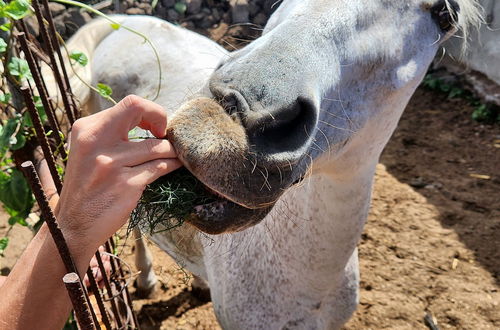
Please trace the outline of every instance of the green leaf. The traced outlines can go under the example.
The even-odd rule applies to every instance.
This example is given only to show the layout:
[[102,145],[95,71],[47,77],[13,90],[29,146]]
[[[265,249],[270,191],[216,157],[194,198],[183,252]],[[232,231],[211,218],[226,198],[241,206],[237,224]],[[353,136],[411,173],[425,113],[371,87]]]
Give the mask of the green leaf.
[[178,13],[182,15],[185,14],[186,10],[187,10],[187,6],[186,4],[181,2],[177,2],[174,6],[174,8]]
[[11,143],[10,149],[14,151],[15,150],[21,149],[25,145],[26,141],[26,137],[20,131],[20,134],[16,135],[15,138],[15,142],[13,143]]
[[0,53],[2,53],[6,51],[7,47],[7,43],[1,38],[0,39]]
[[[10,31],[12,26],[11,22],[10,22],[0,25],[0,30],[6,31],[6,32]],[[0,11],[0,18],[1,16],[1,9]]]
[[[36,108],[40,117],[41,122],[44,123],[48,120],[48,118],[40,98],[39,96],[35,96],[34,99],[35,104],[35,108]],[[30,127],[33,127],[33,123],[29,112],[25,112],[23,116],[23,125]]]
[[0,103],[7,104],[9,103],[7,102],[9,102],[11,98],[11,94],[7,93],[5,94],[1,94],[0,97]]
[[13,57],[9,63],[8,65],[8,69],[11,75],[16,76],[18,76],[21,80],[26,79],[32,79],[32,76],[30,71],[29,66],[26,60],[15,57]]
[[109,97],[112,95],[112,91],[111,87],[107,85],[102,83],[98,83],[97,85],[97,89],[99,93],[102,97]]
[[3,7],[0,13],[0,16],[12,18],[12,19],[17,20],[21,19],[30,14],[30,2],[27,0],[11,0],[7,5]]
[[72,52],[70,56],[70,58],[74,60],[82,66],[86,66],[88,63],[88,59],[86,55],[84,53],[80,52]]
[[17,137],[16,130],[21,131],[17,129],[19,124],[20,119],[17,116],[16,118],[12,118],[8,119],[6,123],[2,126],[2,128],[0,132],[0,150],[4,150],[10,148],[12,144],[16,144],[17,142]]
[[25,219],[29,214],[34,203],[34,200],[29,185],[21,172],[14,167],[10,175],[4,172],[0,172],[0,200],[3,204],[4,208],[11,217],[8,223],[19,223],[25,226]]
[[116,23],[112,23],[111,26],[114,30],[116,30],[120,29],[121,25],[122,24]]
[[9,242],[9,238],[8,237],[4,237],[0,239],[0,256],[3,257],[4,257],[4,252],[7,247]]

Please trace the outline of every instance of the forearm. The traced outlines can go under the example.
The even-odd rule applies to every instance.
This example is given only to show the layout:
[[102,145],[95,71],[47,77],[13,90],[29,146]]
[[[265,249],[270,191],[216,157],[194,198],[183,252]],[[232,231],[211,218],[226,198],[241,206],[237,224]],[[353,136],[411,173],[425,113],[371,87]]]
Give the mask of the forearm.
[[[46,225],[43,225],[39,232],[31,242],[3,284],[0,288],[0,328],[19,329],[61,329],[71,310],[71,304],[62,280],[66,271],[55,245]],[[69,247],[73,252],[77,250],[79,254],[74,253],[75,262],[80,274],[84,273],[92,256],[92,249],[78,249],[77,243]]]

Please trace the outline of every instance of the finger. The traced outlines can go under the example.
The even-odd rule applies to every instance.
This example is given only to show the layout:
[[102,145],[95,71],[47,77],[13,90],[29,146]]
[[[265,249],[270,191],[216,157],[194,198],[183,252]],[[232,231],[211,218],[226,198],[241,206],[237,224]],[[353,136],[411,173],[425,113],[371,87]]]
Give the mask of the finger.
[[160,159],[141,164],[131,168],[134,174],[129,180],[129,184],[136,186],[145,187],[146,185],[151,183],[160,177],[169,173],[181,167],[182,163],[177,159]]
[[176,158],[177,156],[175,150],[172,145],[168,140],[151,139],[147,139],[139,142],[126,142],[119,145],[115,151],[117,155],[113,157],[120,164],[131,167],[135,166],[154,160],[159,159]]
[[122,128],[121,135],[125,140],[128,136],[128,132],[133,128],[137,126],[150,131],[157,137],[161,138],[166,135],[167,119],[166,111],[159,105],[153,102],[134,95],[131,95],[126,97],[115,106],[109,110],[115,118],[114,122]]
[[89,287],[90,285],[90,280],[89,280],[87,275],[85,275],[83,280],[83,284],[85,287]]

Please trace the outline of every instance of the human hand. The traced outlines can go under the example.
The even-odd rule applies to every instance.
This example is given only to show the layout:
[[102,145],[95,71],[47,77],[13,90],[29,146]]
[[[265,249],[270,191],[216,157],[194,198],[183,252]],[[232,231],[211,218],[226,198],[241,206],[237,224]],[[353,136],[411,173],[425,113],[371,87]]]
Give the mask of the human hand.
[[160,139],[149,139],[138,142],[129,141],[128,132],[136,126],[149,130],[158,138],[162,138],[166,135],[167,119],[166,112],[159,105],[136,96],[128,96],[112,108],[78,120],[73,124],[68,164],[61,196],[55,212],[60,226],[74,256],[83,256],[90,257],[104,241],[118,230],[124,224],[140,198],[146,185],[181,166],[173,148],[169,141]]
[[[104,277],[97,260],[95,254],[90,261],[89,267],[98,286],[101,290],[104,286]],[[106,252],[103,246],[100,246],[98,250],[106,275],[106,277],[109,277],[111,272],[111,262],[110,255],[104,252]],[[83,283],[86,287],[90,287],[90,281],[86,273],[83,279]]]

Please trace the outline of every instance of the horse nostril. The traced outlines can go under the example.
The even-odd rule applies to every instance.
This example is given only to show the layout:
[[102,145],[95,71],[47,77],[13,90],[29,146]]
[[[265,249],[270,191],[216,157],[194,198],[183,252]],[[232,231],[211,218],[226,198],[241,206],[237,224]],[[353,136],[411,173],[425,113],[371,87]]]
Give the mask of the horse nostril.
[[238,112],[238,105],[239,103],[237,97],[232,93],[227,95],[226,95],[221,99],[220,103],[227,113],[231,115]]
[[311,101],[305,98],[299,97],[292,105],[276,110],[265,110],[256,116],[245,117],[244,124],[252,143],[262,148],[268,149],[266,151],[272,153],[281,152],[292,152],[297,151],[307,144],[311,136],[317,116],[314,106]]
[[249,107],[244,97],[237,91],[233,89],[223,86],[210,86],[210,90],[215,98],[228,114],[232,115],[234,114],[239,115],[244,112],[248,111]]

